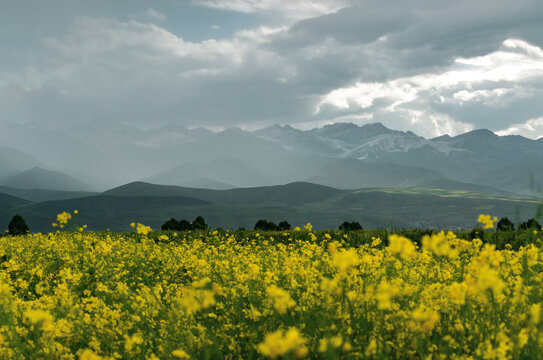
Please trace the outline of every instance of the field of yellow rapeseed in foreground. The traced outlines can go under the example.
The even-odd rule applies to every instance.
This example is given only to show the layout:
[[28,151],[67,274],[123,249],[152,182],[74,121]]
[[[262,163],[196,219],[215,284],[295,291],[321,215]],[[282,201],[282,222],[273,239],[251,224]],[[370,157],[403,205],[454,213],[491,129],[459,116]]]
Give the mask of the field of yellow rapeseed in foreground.
[[170,233],[152,237],[147,228],[138,225],[139,233],[127,234],[64,232],[0,238],[0,359],[249,359],[260,358],[387,359],[536,359],[543,355],[543,332],[541,314],[543,298],[543,267],[542,248],[532,245],[513,250],[499,250],[478,240],[468,241],[459,239],[452,233],[441,233],[424,237],[420,248],[408,239],[397,235],[358,247],[348,247],[344,234],[311,231],[311,226],[283,234],[288,239],[287,243],[254,232],[240,239],[227,232]]

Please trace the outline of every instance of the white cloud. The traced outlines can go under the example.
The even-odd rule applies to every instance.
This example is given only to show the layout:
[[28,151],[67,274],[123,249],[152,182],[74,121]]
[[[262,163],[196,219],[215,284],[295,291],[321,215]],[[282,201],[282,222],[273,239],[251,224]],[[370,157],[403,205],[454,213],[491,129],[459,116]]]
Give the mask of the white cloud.
[[152,19],[161,21],[165,21],[167,18],[165,15],[151,8],[150,8],[142,14]]
[[[371,83],[357,82],[355,85],[335,90],[325,95],[315,110],[319,112],[322,106],[329,104],[341,109],[349,108],[355,105],[365,108],[372,106],[375,100],[385,98],[393,101],[394,106],[390,110],[401,104],[413,101],[421,94],[429,92],[437,94],[444,99],[449,98],[448,92],[457,89],[449,100],[463,102],[480,100],[481,98],[500,97],[512,91],[514,84],[530,80],[534,78],[543,78],[543,51],[523,41],[511,39],[504,41],[502,49],[493,53],[483,56],[469,59],[456,59],[455,63],[451,69],[441,73],[417,75],[393,80],[382,83]],[[510,83],[511,88],[498,87],[494,89],[469,91],[475,87],[492,83],[499,84],[503,82]]]
[[[530,96],[528,89],[532,81],[543,81],[543,50],[517,38],[504,41],[500,49],[484,56],[456,59],[453,65],[441,72],[422,74],[394,79],[383,82],[358,82],[353,85],[331,91],[323,96],[315,109],[315,115],[324,112],[325,107],[327,115],[335,110],[342,111],[381,111],[395,113],[406,111],[414,115],[413,119],[412,124],[423,121],[431,126],[441,127],[441,133],[456,133],[466,126],[451,125],[452,118],[445,120],[440,117],[432,116],[430,112],[433,106],[443,103],[459,106],[466,104],[477,104],[489,107],[498,107],[507,105],[522,98]],[[419,116],[421,111],[427,115]]]
[[185,62],[176,64],[195,68],[207,68],[209,62],[220,63],[220,67],[235,65],[243,62],[244,57],[258,51],[257,45],[268,41],[268,37],[284,30],[284,28],[261,27],[256,29],[241,31],[235,34],[233,38],[220,40],[210,39],[199,42],[190,42],[157,25],[132,21],[124,22],[107,18],[80,18],[75,22],[72,34],[60,39],[47,38],[43,42],[48,46],[55,49],[68,58],[77,59],[85,63],[91,62],[124,67],[143,62],[154,67],[158,67],[169,61],[190,60],[197,60],[202,62]]
[[531,119],[523,123],[514,124],[507,128],[496,132],[499,136],[510,135],[521,135],[528,138],[537,139],[543,137],[543,117],[538,117],[540,118]]
[[277,13],[281,13],[284,17],[296,20],[305,19],[337,11],[349,3],[347,0],[302,0],[298,1],[286,0],[193,0],[193,3],[200,6],[222,10],[232,11],[246,13],[257,13],[262,12]]
[[473,130],[474,125],[458,121],[453,118],[449,115],[436,112],[432,112],[423,110],[406,110],[400,112],[400,118],[404,118],[407,122],[393,124],[399,129],[412,131],[427,138],[430,138],[446,134],[453,136]]
[[81,121],[98,116],[124,119],[128,122],[177,121],[188,125],[226,123],[255,119],[258,111],[269,103],[267,95],[276,96],[278,84],[285,84],[296,73],[283,57],[265,47],[271,38],[287,28],[262,27],[239,31],[229,38],[188,41],[159,25],[133,20],[125,21],[109,18],[85,18],[77,18],[67,34],[61,37],[44,39],[43,43],[54,56],[48,59],[47,65],[10,72],[0,72],[0,94],[10,93],[10,97],[0,97],[0,106],[14,108],[15,100],[35,113],[30,120],[53,118],[59,121]]

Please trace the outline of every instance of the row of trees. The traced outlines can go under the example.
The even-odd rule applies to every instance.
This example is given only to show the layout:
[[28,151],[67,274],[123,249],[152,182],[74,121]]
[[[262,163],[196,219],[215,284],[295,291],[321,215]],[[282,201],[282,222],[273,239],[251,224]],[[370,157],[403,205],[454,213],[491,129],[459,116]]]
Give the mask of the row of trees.
[[173,218],[169,219],[162,225],[161,229],[164,230],[180,231],[197,230],[205,230],[209,228],[208,224],[207,224],[202,216],[198,216],[191,222],[184,219],[180,220],[179,221]]
[[[181,220],[179,221],[173,218],[165,222],[162,226],[162,230],[174,230],[178,231],[197,230],[204,230],[209,228],[202,216],[198,216],[192,223],[185,220]],[[285,220],[275,224],[274,222],[263,219],[259,219],[254,226],[254,230],[263,231],[282,231],[289,230],[292,228],[290,223]],[[515,231],[515,224],[506,217],[500,219],[497,225],[497,231]],[[344,221],[339,227],[339,231],[354,231],[363,230],[363,228],[359,222],[352,221],[354,222]],[[534,217],[518,225],[518,230],[541,229],[541,225]]]
[[[497,231],[513,231],[515,230],[515,226],[513,222],[511,221],[506,217],[502,218],[501,218],[497,224]],[[518,226],[518,230],[522,230],[535,229],[539,230],[541,229],[541,225],[540,224],[535,218],[531,218],[525,222],[519,224]]]
[[262,220],[258,220],[254,227],[254,230],[267,231],[282,231],[289,230],[291,229],[291,225],[286,221],[282,221],[277,225],[274,223],[270,221],[264,220],[266,219],[260,219]]

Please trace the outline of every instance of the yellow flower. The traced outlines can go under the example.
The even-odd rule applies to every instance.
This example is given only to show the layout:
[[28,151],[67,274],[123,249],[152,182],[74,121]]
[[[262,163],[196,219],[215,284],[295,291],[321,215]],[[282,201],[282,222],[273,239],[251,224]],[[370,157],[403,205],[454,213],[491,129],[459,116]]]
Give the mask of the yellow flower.
[[41,310],[27,310],[25,313],[25,317],[33,324],[35,324],[41,322],[52,322],[53,320],[53,316],[49,313],[45,311]]
[[345,272],[351,268],[357,266],[361,260],[354,249],[350,249],[348,250],[344,250],[337,252],[333,253],[332,258],[332,263],[340,273]]
[[373,338],[371,338],[371,339],[365,350],[365,353],[366,357],[371,357],[377,353],[377,343],[375,339]]
[[408,239],[404,237],[396,235],[397,234],[393,234],[389,236],[389,244],[388,248],[390,252],[394,255],[398,255],[404,259],[412,258],[416,256],[416,248],[414,244]]
[[440,320],[440,316],[437,312],[422,305],[412,312],[412,318],[416,321],[422,323],[422,329],[426,331],[431,331],[439,320]]
[[91,350],[89,349],[84,349],[79,358],[81,360],[101,360],[102,358]]
[[392,304],[392,298],[397,294],[397,290],[392,286],[385,280],[379,284],[377,291],[376,297],[378,304],[378,308],[382,310],[387,310],[391,308]]
[[266,335],[264,341],[257,346],[257,350],[263,355],[272,359],[276,359],[277,357],[286,355],[290,353],[293,353],[295,357],[300,358],[305,357],[309,351],[305,345],[307,341],[301,334],[297,328],[291,327],[285,332],[282,330],[278,330],[270,334]]
[[372,242],[371,246],[374,247],[375,247],[381,244],[382,242],[380,238],[372,238],[373,241]]
[[137,334],[135,334],[131,336],[124,335],[125,341],[125,346],[124,344],[125,351],[130,352],[135,347],[133,346],[139,345],[143,343],[143,340],[141,336]]
[[458,305],[462,305],[465,303],[465,299],[467,291],[467,284],[464,282],[461,283],[455,282],[449,286],[449,290],[450,300],[453,304]]
[[423,249],[427,250],[433,253],[438,256],[445,256],[453,258],[458,255],[458,251],[451,247],[451,244],[449,239],[450,237],[454,238],[455,237],[453,233],[449,233],[449,235],[445,235],[444,231],[442,231],[437,234],[432,234],[431,236],[425,235],[422,240]]
[[313,226],[308,222],[304,227],[307,231],[312,231]]
[[480,214],[478,218],[478,222],[482,223],[484,225],[483,228],[484,229],[492,229],[494,226],[494,221],[495,223],[498,219],[495,217],[493,218],[489,215]]
[[132,222],[130,225],[131,227],[136,229],[136,233],[141,235],[146,236],[153,230],[148,226],[142,225],[144,224],[136,223]]
[[267,286],[266,290],[268,297],[270,301],[273,305],[276,310],[281,314],[285,314],[288,308],[295,306],[296,302],[292,299],[287,291],[276,286],[276,285],[272,285],[268,287]]
[[72,217],[70,213],[66,212],[64,212],[62,213],[57,215],[57,221],[62,228],[64,224],[65,225],[66,225]]
[[528,334],[528,330],[524,328],[524,329],[521,330],[518,335],[518,344],[519,348],[523,348],[528,342],[529,338]]
[[172,353],[173,356],[178,358],[181,359],[190,359],[190,358],[189,354],[185,352],[185,351],[181,349],[176,349],[178,350],[174,350]]

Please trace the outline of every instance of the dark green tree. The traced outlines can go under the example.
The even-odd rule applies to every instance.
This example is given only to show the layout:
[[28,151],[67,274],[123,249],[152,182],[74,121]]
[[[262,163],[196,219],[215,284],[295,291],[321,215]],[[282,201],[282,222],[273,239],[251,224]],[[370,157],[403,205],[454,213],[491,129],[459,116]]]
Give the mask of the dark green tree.
[[178,229],[176,230],[183,231],[187,231],[192,229],[191,223],[189,221],[182,219],[184,220],[180,220],[178,224]]
[[197,216],[193,222],[190,224],[193,226],[191,226],[193,230],[205,230],[209,227],[208,226],[205,222],[204,218],[201,216]]
[[277,227],[277,230],[283,231],[292,229],[291,228],[291,224],[285,220],[280,222],[279,223]]
[[539,230],[541,229],[541,225],[540,224],[535,218],[532,218],[527,221],[523,223],[519,224],[518,229],[520,230],[535,229]]
[[497,231],[514,231],[515,229],[513,222],[512,222],[506,217],[502,218],[501,218],[497,224]]
[[254,227],[254,230],[267,231],[274,231],[278,229],[277,225],[274,223],[270,221],[268,221],[264,219],[259,219],[261,220],[258,220]]
[[172,218],[168,220],[161,226],[162,231],[163,230],[171,230],[176,231],[174,230],[179,230],[179,223],[176,219]]
[[359,222],[351,222],[345,221],[339,226],[339,230],[344,231],[352,231],[363,230],[363,229]]
[[10,235],[23,235],[28,233],[29,229],[23,217],[17,214],[12,218],[12,219],[8,225],[8,231]]

